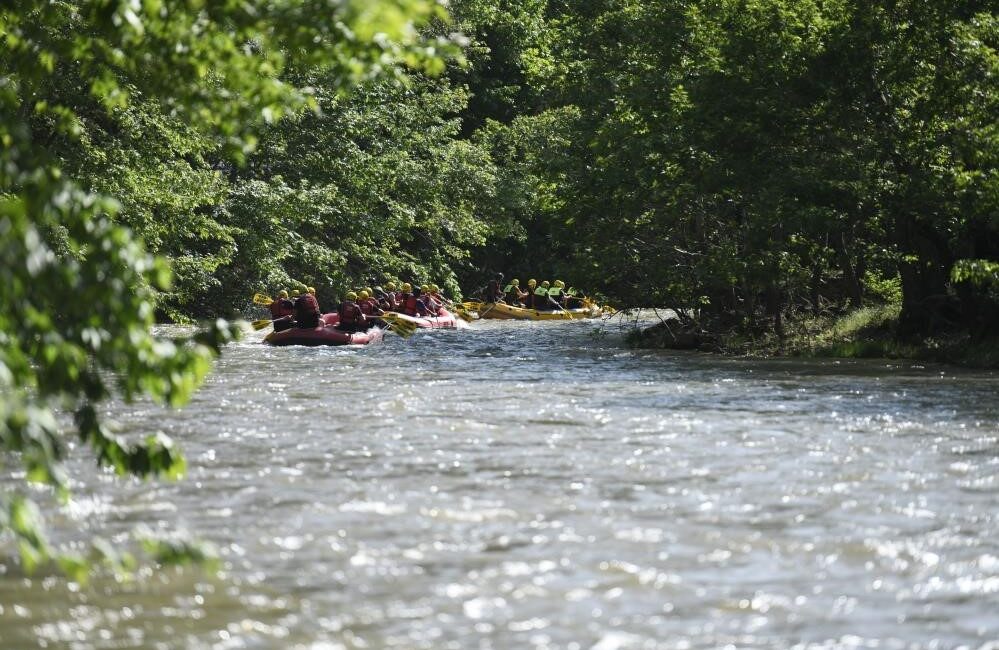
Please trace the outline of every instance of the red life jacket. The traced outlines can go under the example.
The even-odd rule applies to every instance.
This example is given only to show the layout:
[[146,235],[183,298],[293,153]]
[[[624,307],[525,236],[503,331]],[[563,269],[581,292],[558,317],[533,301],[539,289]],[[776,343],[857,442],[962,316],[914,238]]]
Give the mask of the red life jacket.
[[401,311],[406,314],[412,316],[417,316],[419,312],[419,300],[414,294],[411,293],[407,294],[403,294],[400,306]]
[[289,299],[279,298],[268,305],[273,319],[277,319],[294,314],[294,305]]
[[354,324],[358,324],[364,322],[364,315],[360,307],[355,303],[346,299],[340,306],[339,313],[339,323],[347,325]]
[[433,313],[437,313],[442,304],[435,300],[432,294],[426,293],[428,294],[423,294],[422,299],[425,305],[429,311]]
[[320,311],[318,303],[316,299],[312,294],[306,293],[295,300],[294,309],[296,320],[303,320],[306,316],[319,315]]
[[369,315],[373,315],[375,311],[378,307],[378,303],[373,299],[366,299],[358,303],[358,308],[359,306],[361,312],[367,316]]

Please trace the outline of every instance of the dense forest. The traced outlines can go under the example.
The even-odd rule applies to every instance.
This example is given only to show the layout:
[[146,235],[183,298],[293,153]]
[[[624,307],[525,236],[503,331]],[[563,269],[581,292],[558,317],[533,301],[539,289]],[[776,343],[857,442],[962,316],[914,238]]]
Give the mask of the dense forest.
[[[464,45],[424,74],[368,74],[352,94],[343,93],[343,73],[305,55],[282,71],[281,82],[310,90],[309,105],[281,116],[266,107],[256,116],[234,107],[234,119],[253,121],[256,134],[233,155],[232,134],[201,129],[172,105],[137,93],[127,105],[96,97],[88,68],[60,65],[32,89],[36,108],[29,135],[59,159],[63,171],[87,190],[115,198],[121,205],[116,218],[173,267],[174,284],[157,298],[161,318],[225,316],[244,307],[254,290],[297,285],[316,285],[324,302],[370,278],[400,277],[437,282],[455,294],[482,284],[492,272],[570,278],[622,306],[655,305],[697,309],[706,316],[779,329],[783,319],[799,312],[856,307],[868,301],[901,300],[903,331],[924,335],[959,325],[980,332],[997,319],[994,264],[999,257],[999,188],[997,20],[994,3],[647,2],[623,0],[586,2],[466,0],[450,4],[451,23],[437,17],[424,28],[425,35],[463,33]],[[126,93],[135,81],[116,69],[101,79]],[[74,136],[67,137],[57,106],[72,111]],[[72,17],[43,38],[68,38]]]
[[[4,447],[24,452],[32,475],[59,485],[54,423],[31,409],[50,399],[68,400],[82,436],[116,469],[141,473],[177,471],[170,447],[155,440],[141,452],[127,449],[103,431],[91,405],[113,390],[183,401],[231,331],[222,323],[200,336],[199,345],[165,344],[144,334],[154,319],[214,318],[242,312],[254,292],[312,285],[324,304],[373,277],[435,282],[457,297],[494,275],[563,279],[608,297],[617,307],[663,305],[721,326],[780,333],[788,319],[877,303],[899,304],[898,334],[919,338],[956,330],[980,339],[999,321],[999,27],[996,2],[757,0],[456,0],[445,7],[426,0],[255,3],[65,1],[14,0],[0,10],[0,375]],[[102,369],[122,372],[113,388]]]

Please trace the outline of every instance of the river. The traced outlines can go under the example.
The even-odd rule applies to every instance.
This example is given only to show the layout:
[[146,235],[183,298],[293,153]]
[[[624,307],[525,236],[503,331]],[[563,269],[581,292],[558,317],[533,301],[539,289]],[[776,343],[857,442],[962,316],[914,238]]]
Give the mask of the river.
[[519,323],[493,321],[462,331],[421,332],[405,341],[393,336],[368,349],[267,348],[255,336],[227,348],[214,373],[188,407],[177,412],[142,404],[117,407],[110,413],[124,432],[164,431],[182,446],[189,462],[188,478],[178,483],[121,481],[74,460],[74,501],[52,518],[56,536],[113,538],[138,526],[189,531],[216,544],[223,559],[219,576],[194,569],[170,570],[125,583],[102,577],[83,587],[49,575],[24,576],[9,558],[0,564],[0,648],[122,648],[482,649],[771,648],[999,648],[999,376],[892,361],[753,360],[627,349],[615,322]]

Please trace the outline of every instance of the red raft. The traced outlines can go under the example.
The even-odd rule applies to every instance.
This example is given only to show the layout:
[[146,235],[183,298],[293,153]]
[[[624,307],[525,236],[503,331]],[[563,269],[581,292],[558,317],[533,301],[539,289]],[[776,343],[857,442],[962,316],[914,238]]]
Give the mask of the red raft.
[[[415,317],[396,312],[391,312],[396,319],[412,323],[418,328],[431,329],[457,329],[468,326],[463,320],[459,319],[442,307],[437,316],[423,317]],[[337,312],[323,314],[321,318],[326,325],[334,325],[339,322],[339,316]]]
[[459,319],[442,307],[439,311],[437,316],[421,317],[415,317],[400,313],[395,313],[398,319],[413,323],[419,328],[446,329],[457,329],[468,325]]
[[348,333],[335,328],[336,318],[328,318],[337,314],[324,314],[322,318],[323,324],[313,329],[306,329],[294,327],[280,332],[272,332],[265,337],[264,342],[276,346],[287,346],[291,345],[312,346],[328,345],[332,346],[353,345],[365,345],[381,340],[384,335],[384,329],[377,327],[372,327],[364,332]]

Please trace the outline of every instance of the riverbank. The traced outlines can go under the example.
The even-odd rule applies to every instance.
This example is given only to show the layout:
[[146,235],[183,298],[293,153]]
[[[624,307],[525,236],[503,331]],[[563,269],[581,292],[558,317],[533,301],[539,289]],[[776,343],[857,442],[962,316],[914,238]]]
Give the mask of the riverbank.
[[628,338],[634,347],[681,348],[738,356],[825,358],[880,358],[907,359],[948,363],[974,368],[992,369],[999,368],[999,339],[972,341],[967,334],[959,333],[914,341],[901,339],[896,335],[899,310],[897,304],[857,309],[840,316],[813,316],[787,321],[783,338],[771,333],[754,336],[732,332],[715,333],[702,331],[694,333],[688,331],[678,334],[685,345],[673,346],[675,339],[663,325],[656,325]]

